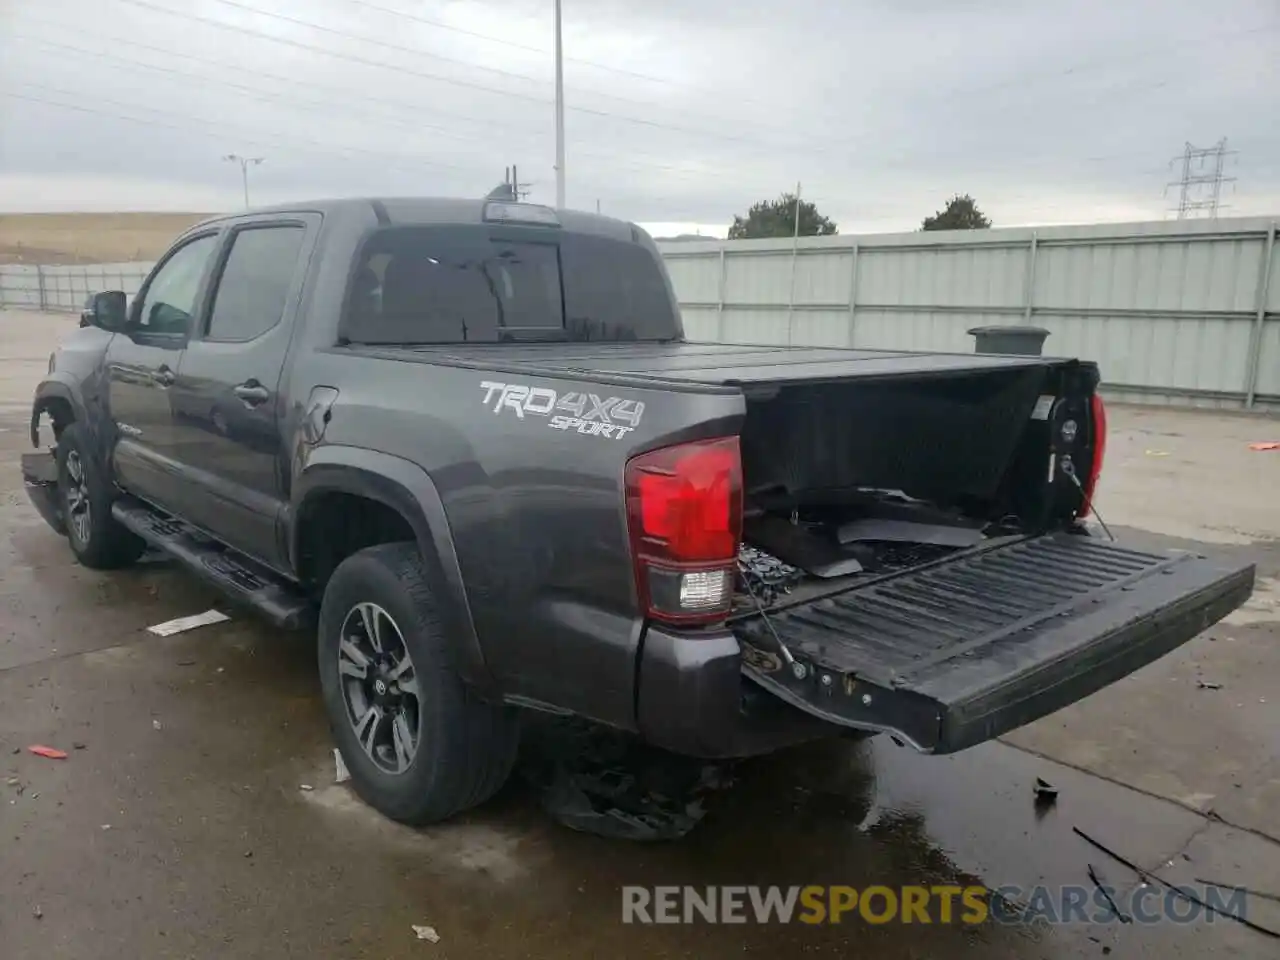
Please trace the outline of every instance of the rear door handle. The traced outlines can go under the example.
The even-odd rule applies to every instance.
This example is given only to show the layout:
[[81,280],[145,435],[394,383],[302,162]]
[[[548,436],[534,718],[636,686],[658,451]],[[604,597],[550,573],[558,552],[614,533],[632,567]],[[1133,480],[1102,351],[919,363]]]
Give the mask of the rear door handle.
[[233,388],[234,394],[248,406],[257,406],[269,401],[270,393],[266,387],[254,380],[250,380]]
[[176,377],[172,370],[165,365],[162,365],[152,373],[152,377],[153,381],[162,387],[168,387],[173,385],[176,381]]

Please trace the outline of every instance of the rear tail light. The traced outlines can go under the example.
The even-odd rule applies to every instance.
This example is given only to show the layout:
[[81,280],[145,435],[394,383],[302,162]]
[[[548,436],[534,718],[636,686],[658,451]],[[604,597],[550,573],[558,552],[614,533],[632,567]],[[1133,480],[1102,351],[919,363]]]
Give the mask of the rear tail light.
[[738,438],[732,437],[684,444],[645,453],[628,461],[625,472],[626,502],[633,560],[640,600],[648,616],[669,622],[688,624],[722,621],[730,609],[742,526],[742,470]]
[[1107,436],[1107,422],[1105,406],[1101,396],[1095,392],[1091,398],[1091,420],[1092,454],[1089,471],[1083,489],[1084,499],[1080,513],[1081,517],[1087,516],[1091,510],[1093,500],[1104,462]]

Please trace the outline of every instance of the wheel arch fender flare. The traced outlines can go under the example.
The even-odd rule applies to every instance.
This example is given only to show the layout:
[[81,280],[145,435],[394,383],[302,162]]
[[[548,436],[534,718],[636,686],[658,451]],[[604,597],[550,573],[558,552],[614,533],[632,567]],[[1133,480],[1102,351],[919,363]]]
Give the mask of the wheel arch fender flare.
[[347,493],[379,502],[399,513],[413,529],[418,546],[426,562],[436,564],[443,595],[439,598],[454,661],[464,680],[475,688],[492,689],[493,679],[486,664],[469,605],[464,580],[441,497],[429,474],[413,462],[385,453],[341,445],[323,445],[313,450],[293,483],[287,525],[290,562],[296,571],[299,567],[302,525],[308,503],[327,493]]
[[77,384],[72,378],[54,373],[44,380],[37,386],[34,394],[30,427],[30,433],[33,446],[40,446],[39,427],[40,415],[58,401],[65,401],[71,408],[75,422],[89,424],[89,419],[85,403]]

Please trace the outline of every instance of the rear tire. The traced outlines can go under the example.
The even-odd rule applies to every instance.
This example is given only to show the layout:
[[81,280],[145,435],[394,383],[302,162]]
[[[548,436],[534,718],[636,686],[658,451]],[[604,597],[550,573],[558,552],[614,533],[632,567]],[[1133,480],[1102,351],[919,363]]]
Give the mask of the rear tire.
[[94,569],[117,569],[134,563],[146,549],[145,542],[115,520],[111,513],[115,492],[93,451],[83,424],[73,423],[64,428],[58,438],[57,459],[59,500],[71,549],[80,563]]
[[318,641],[321,684],[331,730],[347,766],[356,792],[371,806],[393,820],[416,825],[439,822],[486,801],[501,789],[514,766],[519,738],[518,713],[513,708],[481,702],[461,678],[452,661],[434,591],[436,585],[414,543],[391,543],[363,549],[341,562],[328,582],[321,606]]

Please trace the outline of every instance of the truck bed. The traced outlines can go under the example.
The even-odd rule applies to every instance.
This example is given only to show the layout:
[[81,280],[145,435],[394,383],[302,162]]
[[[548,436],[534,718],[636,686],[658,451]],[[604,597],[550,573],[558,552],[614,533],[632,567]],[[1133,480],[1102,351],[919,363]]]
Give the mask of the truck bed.
[[742,387],[864,379],[921,378],[1006,369],[1052,366],[1069,362],[1053,358],[814,347],[682,342],[558,342],[455,344],[435,346],[388,346],[354,345],[341,349],[410,362],[434,363],[527,373],[527,375],[668,383],[674,386]]

